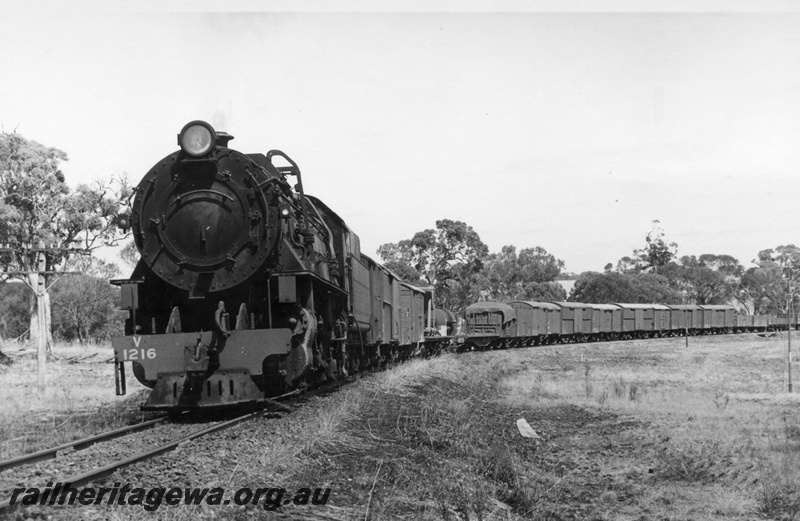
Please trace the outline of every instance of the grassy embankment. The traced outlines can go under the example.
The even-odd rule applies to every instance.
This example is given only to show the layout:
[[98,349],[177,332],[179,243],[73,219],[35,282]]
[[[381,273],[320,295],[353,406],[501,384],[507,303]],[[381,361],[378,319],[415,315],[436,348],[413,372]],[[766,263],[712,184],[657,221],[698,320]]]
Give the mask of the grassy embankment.
[[[285,481],[328,483],[343,492],[335,502],[347,512],[328,511],[330,518],[415,519],[710,519],[797,518],[800,511],[800,419],[797,395],[784,394],[785,339],[743,335],[693,338],[686,350],[683,338],[561,346],[456,355],[406,364],[391,372],[380,374],[330,398],[328,407],[305,432],[304,443],[271,446],[264,452],[264,462]],[[520,435],[514,422],[524,417],[543,439],[538,442]],[[313,518],[319,510],[301,512]]]

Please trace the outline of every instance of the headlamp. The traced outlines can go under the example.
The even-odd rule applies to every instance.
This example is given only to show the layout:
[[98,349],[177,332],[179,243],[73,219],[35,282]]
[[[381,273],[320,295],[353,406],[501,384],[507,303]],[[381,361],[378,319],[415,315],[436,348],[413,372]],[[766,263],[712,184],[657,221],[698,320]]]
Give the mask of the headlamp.
[[178,136],[178,144],[185,153],[193,157],[200,157],[206,155],[214,147],[216,140],[216,133],[211,125],[203,121],[196,120],[185,125]]

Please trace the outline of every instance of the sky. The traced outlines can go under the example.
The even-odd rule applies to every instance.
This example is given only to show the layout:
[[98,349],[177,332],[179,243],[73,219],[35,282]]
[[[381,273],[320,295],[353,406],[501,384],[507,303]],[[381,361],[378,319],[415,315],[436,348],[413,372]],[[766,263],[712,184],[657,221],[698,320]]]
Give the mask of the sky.
[[361,239],[362,252],[374,257],[380,244],[408,239],[444,218],[465,221],[495,253],[505,245],[546,248],[574,272],[599,271],[642,246],[656,219],[681,255],[730,254],[748,266],[760,250],[800,241],[800,7],[784,1],[676,2],[534,1],[330,2],[310,1],[159,2],[82,1],[61,3],[0,1],[0,127],[69,154],[63,170],[71,186],[124,173],[137,182],[159,160],[177,149],[176,136],[185,123],[199,118],[236,137],[229,146],[247,153],[281,149],[301,167],[304,188],[338,213]]

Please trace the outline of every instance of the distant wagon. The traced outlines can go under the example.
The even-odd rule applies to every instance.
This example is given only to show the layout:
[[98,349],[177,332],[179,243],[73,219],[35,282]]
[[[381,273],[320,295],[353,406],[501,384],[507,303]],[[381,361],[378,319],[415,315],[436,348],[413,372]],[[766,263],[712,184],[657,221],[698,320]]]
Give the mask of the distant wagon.
[[553,343],[558,339],[561,333],[561,307],[553,303],[547,302],[523,301],[511,301],[506,304],[515,310],[516,318],[511,327],[510,332],[511,336],[520,338],[520,346],[526,346],[539,345]]
[[494,342],[501,343],[509,334],[510,325],[516,318],[515,310],[509,305],[497,302],[479,302],[469,306],[465,311],[467,326],[467,335],[473,344],[482,347]]
[[664,336],[668,334],[670,330],[670,307],[658,304],[614,303],[622,309],[622,338],[635,338],[658,337]]
[[589,340],[592,333],[592,329],[593,310],[592,305],[588,304],[572,302],[552,302],[561,308],[561,334],[567,342],[581,342]]
[[611,304],[591,304],[593,312],[593,336],[599,340],[614,340],[619,339],[622,329],[622,310],[619,306]]
[[703,312],[704,329],[710,330],[711,334],[732,333],[735,326],[735,308],[728,305],[701,305]]

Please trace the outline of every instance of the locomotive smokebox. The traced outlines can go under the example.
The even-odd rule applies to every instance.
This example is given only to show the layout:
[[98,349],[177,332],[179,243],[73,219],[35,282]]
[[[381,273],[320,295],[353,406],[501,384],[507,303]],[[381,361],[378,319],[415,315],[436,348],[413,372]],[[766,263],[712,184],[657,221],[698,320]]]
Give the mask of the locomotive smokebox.
[[208,293],[222,291],[243,283],[267,264],[279,239],[280,230],[278,212],[280,191],[278,175],[250,157],[225,147],[232,137],[222,132],[217,133],[206,122],[193,122],[185,126],[178,138],[182,150],[166,157],[152,168],[137,187],[131,219],[135,241],[144,262],[160,278],[198,298]]

